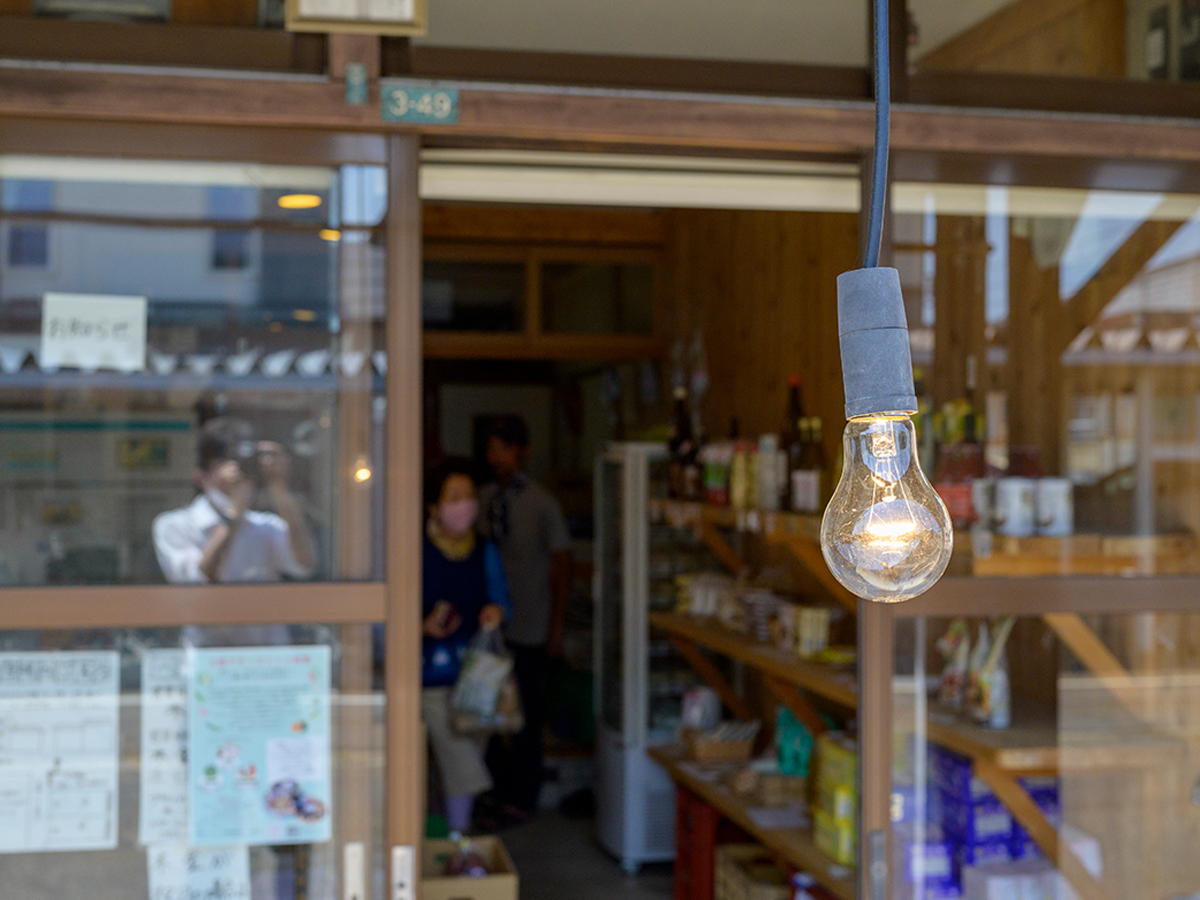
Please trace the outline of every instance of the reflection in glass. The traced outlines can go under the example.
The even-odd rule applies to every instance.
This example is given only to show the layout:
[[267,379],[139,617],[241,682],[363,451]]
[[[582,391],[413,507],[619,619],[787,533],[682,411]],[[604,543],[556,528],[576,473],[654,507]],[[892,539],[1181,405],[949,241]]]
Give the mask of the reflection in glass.
[[[244,504],[255,518],[270,516],[304,523],[308,544],[277,543],[296,560],[279,558],[255,571],[211,570],[203,580],[372,576],[378,568],[370,559],[374,495],[381,480],[354,480],[353,472],[372,469],[379,455],[377,408],[385,361],[377,347],[383,304],[383,245],[379,229],[387,200],[379,167],[329,168],[0,156],[0,459],[0,584],[99,584],[198,580],[198,566],[184,579],[155,549],[151,523],[164,512],[186,508],[204,496],[207,474],[196,453],[203,426],[212,418],[230,418],[252,425],[252,440],[277,449],[286,471],[282,493],[251,477],[256,488]],[[146,343],[132,370],[117,372],[98,364],[54,365],[41,355],[42,300],[48,294],[89,295],[147,298]],[[278,200],[297,194],[317,199],[305,208],[285,208]],[[231,510],[213,508],[211,527]]]

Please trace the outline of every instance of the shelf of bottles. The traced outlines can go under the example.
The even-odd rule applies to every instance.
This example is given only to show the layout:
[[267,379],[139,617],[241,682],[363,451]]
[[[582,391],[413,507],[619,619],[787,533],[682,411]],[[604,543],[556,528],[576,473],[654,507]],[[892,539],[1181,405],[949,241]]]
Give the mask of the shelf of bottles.
[[[996,429],[985,429],[984,415],[963,400],[932,411],[925,402],[915,419],[922,467],[946,505],[955,528],[955,552],[947,574],[985,576],[1086,575],[1144,575],[1200,572],[1200,547],[1191,533],[1136,535],[1103,533],[1087,516],[1078,531],[1074,505],[1085,490],[1068,478],[1044,475],[1036,447],[1008,446]],[[800,377],[792,376],[782,430],[751,440],[738,436],[736,420],[727,439],[702,442],[685,388],[676,390],[669,447],[669,500],[652,503],[652,516],[675,527],[710,525],[780,539],[819,541],[820,517],[840,474],[841,458],[831,467],[822,447],[823,421],[805,413]]]

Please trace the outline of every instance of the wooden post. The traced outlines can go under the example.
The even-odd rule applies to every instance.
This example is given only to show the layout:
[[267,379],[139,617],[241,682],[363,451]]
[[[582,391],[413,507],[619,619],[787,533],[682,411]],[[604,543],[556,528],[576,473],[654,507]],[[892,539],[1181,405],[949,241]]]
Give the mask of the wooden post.
[[[386,481],[387,615],[385,672],[387,693],[386,736],[386,847],[408,846],[418,850],[422,837],[421,782],[422,763],[420,697],[421,534],[420,530],[421,486],[421,208],[417,190],[419,142],[415,136],[392,135],[388,143],[387,277],[386,345],[387,349]],[[419,879],[419,853],[413,875]]]
[[[858,672],[859,684],[858,727],[859,741],[859,866],[858,871],[859,897],[865,900],[884,900],[890,893],[890,819],[892,763],[892,691],[894,624],[891,606],[860,599],[858,615]],[[881,858],[869,859],[867,850],[872,844],[872,835],[883,835]],[[874,889],[873,880],[880,878],[879,865],[886,884],[882,898]]]
[[[338,245],[340,335],[338,360],[362,353],[366,359],[357,373],[341,368],[334,373],[338,384],[336,416],[338,434],[337,473],[338,523],[338,563],[335,575],[339,580],[366,581],[372,576],[374,541],[372,537],[372,493],[378,481],[380,460],[372,458],[372,324],[371,243],[343,239]],[[357,841],[364,847],[363,872],[366,878],[373,869],[371,829],[373,799],[371,789],[372,709],[370,703],[373,672],[372,626],[368,624],[347,624],[340,626],[340,695],[336,726],[342,762],[338,770],[340,806],[338,846]],[[357,473],[362,467],[371,473],[364,481]]]

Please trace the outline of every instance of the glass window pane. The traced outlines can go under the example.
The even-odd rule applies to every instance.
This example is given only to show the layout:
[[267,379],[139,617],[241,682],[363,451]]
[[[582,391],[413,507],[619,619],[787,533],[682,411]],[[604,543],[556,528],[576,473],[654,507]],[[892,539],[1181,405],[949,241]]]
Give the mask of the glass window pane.
[[[1200,626],[1200,615],[1133,613],[1001,619],[920,619],[903,621],[897,633],[894,697],[893,836],[896,857],[892,896],[1005,896],[1013,884],[1026,884],[1019,896],[1080,896],[1082,878],[1097,882],[1108,897],[1180,898],[1194,896],[1200,886],[1200,866],[1187,848],[1195,840],[1197,661],[1192,637]],[[962,682],[942,666],[957,646],[977,647],[986,628],[994,657],[978,676]],[[1056,856],[1033,838],[1038,820],[1054,827],[1060,841]],[[1064,859],[1073,855],[1086,875],[1072,875]],[[1081,661],[1107,659],[1100,673]]]
[[521,331],[524,325],[525,287],[525,268],[524,263],[426,260],[423,267],[422,298],[423,327],[432,330],[473,331]]
[[921,462],[948,503],[955,506],[957,572],[991,576],[1119,574],[1144,576],[1200,570],[1199,518],[1200,356],[1197,335],[1200,196],[1122,191],[899,183],[895,189],[896,255],[905,294],[922,411],[918,417]]
[[550,333],[613,334],[651,334],[653,329],[653,266],[598,263],[549,263],[542,267],[543,328]]
[[[342,896],[343,841],[365,843],[364,882],[375,897],[382,891],[385,697],[372,683],[371,626],[280,625],[218,628],[0,632],[0,706],[6,724],[0,837],[6,896],[66,900],[160,896],[223,896],[262,900],[335,900]],[[231,704],[203,694],[220,689],[186,653],[185,647],[220,647],[229,672],[239,676],[240,700]],[[245,840],[207,850],[196,840],[189,852],[187,833],[233,822]],[[250,728],[235,719],[249,710],[277,708],[282,700],[292,701],[281,718]],[[200,801],[223,803],[231,812],[216,823],[204,818]],[[299,822],[330,838],[303,842],[291,833]],[[198,721],[212,722],[207,743],[191,727]],[[200,748],[219,748],[212,759],[199,758]],[[191,886],[192,893],[170,893],[171,884]],[[253,654],[272,661],[255,672]]]
[[[270,167],[236,164],[0,157],[0,224],[8,251],[0,276],[0,583],[25,585],[372,578],[382,573],[378,463],[382,449],[384,180],[376,167]],[[110,327],[123,329],[121,343],[106,342]]]

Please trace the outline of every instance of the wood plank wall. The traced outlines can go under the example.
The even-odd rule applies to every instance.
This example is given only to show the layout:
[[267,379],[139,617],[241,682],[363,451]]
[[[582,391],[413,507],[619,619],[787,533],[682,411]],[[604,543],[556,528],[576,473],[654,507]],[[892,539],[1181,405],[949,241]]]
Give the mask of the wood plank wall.
[[922,70],[934,69],[1121,78],[1125,77],[1125,13],[1123,0],[1017,0],[920,58],[917,65]]
[[731,419],[736,415],[744,438],[781,430],[785,419],[788,376],[792,372],[801,374],[807,411],[823,418],[825,451],[831,465],[836,458],[845,419],[836,318],[836,276],[857,266],[858,216],[844,213],[716,210],[678,210],[668,213],[667,250],[668,291],[673,300],[672,334],[690,335],[699,327],[705,336],[711,385],[701,411],[708,434],[719,439],[728,435]]

